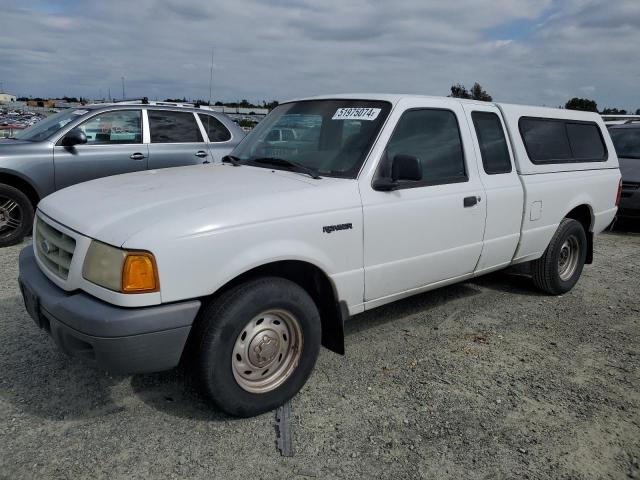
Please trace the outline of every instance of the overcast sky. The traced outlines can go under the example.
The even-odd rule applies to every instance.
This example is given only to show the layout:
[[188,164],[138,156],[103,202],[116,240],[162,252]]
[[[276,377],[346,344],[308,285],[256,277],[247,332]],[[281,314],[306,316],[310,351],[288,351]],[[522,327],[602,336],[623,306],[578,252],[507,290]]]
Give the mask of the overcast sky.
[[122,96],[121,77],[126,77],[126,96],[208,98],[211,48],[214,52],[213,99],[258,101],[343,92],[396,92],[447,95],[451,84],[461,82],[469,87],[477,80],[498,101],[558,106],[574,96],[596,99],[599,107],[640,108],[640,0],[302,0],[80,0],[0,0],[0,79],[5,90],[18,95],[106,97],[109,87],[113,96]]

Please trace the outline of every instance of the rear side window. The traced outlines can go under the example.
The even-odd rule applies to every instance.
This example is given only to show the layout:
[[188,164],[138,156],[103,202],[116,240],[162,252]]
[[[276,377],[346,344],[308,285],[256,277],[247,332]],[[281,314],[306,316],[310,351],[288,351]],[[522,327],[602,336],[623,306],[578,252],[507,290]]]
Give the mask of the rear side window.
[[149,122],[151,143],[187,143],[204,142],[200,130],[193,113],[168,111],[160,111],[148,110],[148,116]]
[[208,136],[210,142],[223,142],[227,141],[231,139],[231,134],[229,131],[218,119],[211,115],[199,114],[200,120]]
[[507,144],[503,128],[499,118],[495,113],[487,112],[475,112],[471,113],[480,148],[484,171],[488,174],[497,174],[508,173],[512,171],[511,161]]
[[458,123],[456,116],[452,111],[435,109],[416,109],[405,112],[400,119],[388,143],[380,174],[386,177],[390,176],[391,162],[395,156],[401,154],[414,156],[418,158],[422,164],[423,178],[422,182],[408,182],[407,186],[416,186],[463,182],[468,180],[465,168],[463,148]]
[[581,122],[569,120],[522,117],[519,122],[519,129],[530,160],[535,164],[544,164],[605,161],[607,157],[607,152],[598,125],[592,122]]
[[606,150],[602,141],[599,128],[596,124],[584,123],[566,123],[566,127],[570,145],[574,158],[580,160],[584,159],[588,160],[593,159],[602,159],[605,155]]

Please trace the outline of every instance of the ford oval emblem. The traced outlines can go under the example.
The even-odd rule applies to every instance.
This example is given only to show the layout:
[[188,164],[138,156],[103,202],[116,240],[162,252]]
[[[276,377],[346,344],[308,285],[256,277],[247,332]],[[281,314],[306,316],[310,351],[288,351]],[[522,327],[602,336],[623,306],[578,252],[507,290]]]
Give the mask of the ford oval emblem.
[[44,253],[49,254],[51,253],[51,246],[49,242],[45,239],[43,239],[40,244],[41,248],[42,249]]

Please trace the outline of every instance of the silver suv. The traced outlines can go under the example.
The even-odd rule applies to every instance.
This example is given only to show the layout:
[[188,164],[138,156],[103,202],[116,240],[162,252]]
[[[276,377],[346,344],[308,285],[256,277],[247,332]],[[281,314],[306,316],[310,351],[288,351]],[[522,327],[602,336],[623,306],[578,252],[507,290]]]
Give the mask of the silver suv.
[[18,243],[30,231],[35,207],[40,199],[53,192],[71,185],[102,177],[144,170],[196,164],[218,162],[233,149],[246,133],[226,116],[208,109],[164,104],[117,103],[92,105],[63,111],[49,117],[9,139],[0,139],[0,247]]

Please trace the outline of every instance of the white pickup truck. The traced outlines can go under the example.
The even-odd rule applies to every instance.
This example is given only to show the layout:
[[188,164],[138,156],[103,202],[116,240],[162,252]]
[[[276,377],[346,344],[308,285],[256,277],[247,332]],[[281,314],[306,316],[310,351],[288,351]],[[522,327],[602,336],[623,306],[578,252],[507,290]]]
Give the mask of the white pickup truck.
[[[614,219],[620,191],[618,160],[604,123],[597,114],[545,108],[497,104],[425,96],[353,94],[297,100],[281,104],[250,133],[223,163],[127,174],[84,183],[56,192],[38,204],[32,243],[20,255],[20,282],[27,311],[65,352],[116,372],[146,372],[170,369],[186,358],[215,405],[232,415],[249,416],[275,408],[296,394],[312,372],[321,345],[344,354],[343,323],[351,316],[398,299],[529,261],[534,285],[551,294],[564,294],[576,284],[585,263],[592,262],[594,237]],[[297,134],[271,142],[272,130],[294,129]]]

